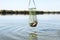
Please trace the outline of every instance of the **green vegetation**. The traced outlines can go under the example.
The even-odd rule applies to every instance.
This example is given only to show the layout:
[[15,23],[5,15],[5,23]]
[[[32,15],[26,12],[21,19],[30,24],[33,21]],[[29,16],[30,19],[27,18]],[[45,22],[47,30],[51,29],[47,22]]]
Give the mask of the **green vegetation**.
[[[7,15],[5,14],[10,15],[16,14],[16,15],[20,14],[27,15],[29,14],[29,10],[27,11],[19,11],[7,10],[0,10],[0,15]],[[36,11],[37,14],[60,14],[60,11],[46,11],[48,12],[44,11]]]

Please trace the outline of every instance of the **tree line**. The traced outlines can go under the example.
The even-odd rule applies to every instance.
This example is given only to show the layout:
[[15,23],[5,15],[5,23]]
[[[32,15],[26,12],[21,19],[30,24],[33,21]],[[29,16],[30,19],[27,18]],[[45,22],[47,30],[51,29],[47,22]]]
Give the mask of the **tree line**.
[[[29,11],[19,11],[7,10],[0,10],[0,14],[3,15],[11,15],[16,14],[16,15],[20,14],[27,15],[29,14]],[[52,11],[46,11],[48,12],[44,11],[36,11],[36,14],[60,14],[60,11],[54,11],[50,12]]]

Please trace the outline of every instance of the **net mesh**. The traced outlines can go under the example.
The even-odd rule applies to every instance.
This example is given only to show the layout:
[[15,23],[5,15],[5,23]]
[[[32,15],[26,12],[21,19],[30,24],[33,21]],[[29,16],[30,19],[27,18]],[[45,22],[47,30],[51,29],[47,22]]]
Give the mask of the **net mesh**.
[[29,11],[29,20],[30,26],[35,27],[37,24],[37,19],[36,12],[36,8],[30,8]]

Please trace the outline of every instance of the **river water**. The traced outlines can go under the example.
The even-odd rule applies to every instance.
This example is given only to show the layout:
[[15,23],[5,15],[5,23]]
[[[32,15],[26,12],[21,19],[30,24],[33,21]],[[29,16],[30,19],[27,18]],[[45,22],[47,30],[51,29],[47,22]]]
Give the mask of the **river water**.
[[0,40],[60,40],[60,13],[59,15],[57,14],[52,15],[54,14],[45,14],[43,15],[37,15],[38,23],[38,25],[37,26],[33,28],[29,26],[29,15],[8,15],[2,16],[4,15],[1,16],[0,14]]

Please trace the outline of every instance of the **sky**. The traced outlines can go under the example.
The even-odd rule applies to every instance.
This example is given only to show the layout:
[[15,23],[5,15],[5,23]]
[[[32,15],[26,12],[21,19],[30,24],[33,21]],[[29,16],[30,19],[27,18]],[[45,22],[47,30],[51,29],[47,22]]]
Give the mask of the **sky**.
[[[28,10],[29,7],[29,0],[0,0],[0,10]],[[60,11],[60,0],[34,0],[36,5],[36,9],[38,10],[45,11]],[[31,4],[30,5],[34,5],[32,3],[32,0],[31,0]]]

